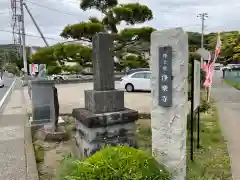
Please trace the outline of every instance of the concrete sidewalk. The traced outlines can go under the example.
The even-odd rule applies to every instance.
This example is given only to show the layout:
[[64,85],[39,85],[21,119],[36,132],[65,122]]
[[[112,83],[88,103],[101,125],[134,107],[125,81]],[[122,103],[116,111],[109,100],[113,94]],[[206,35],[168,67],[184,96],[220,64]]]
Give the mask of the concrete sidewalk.
[[24,102],[23,95],[23,91],[17,89],[12,92],[9,98],[9,100],[3,112],[0,117],[0,180],[19,180],[36,179],[34,178],[29,178],[29,170],[27,166],[26,146],[26,138],[25,134],[27,119],[27,115]]
[[212,96],[216,101],[217,106],[219,115],[220,123],[224,137],[227,142],[228,149],[231,161],[231,166],[233,178],[235,180],[240,180],[240,91],[233,88],[229,86],[221,79],[221,74],[217,72],[213,80]]
[[22,106],[22,96],[20,90],[15,90],[12,94],[7,105],[6,105],[5,109],[3,113],[0,117],[0,179],[11,180],[26,180],[26,164],[24,140],[24,127],[26,119],[26,115],[24,114],[24,110]]

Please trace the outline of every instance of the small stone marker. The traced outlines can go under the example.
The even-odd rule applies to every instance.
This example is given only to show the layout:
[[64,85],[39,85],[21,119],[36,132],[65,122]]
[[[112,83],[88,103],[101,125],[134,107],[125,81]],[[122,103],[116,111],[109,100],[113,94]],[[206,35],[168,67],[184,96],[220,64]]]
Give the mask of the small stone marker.
[[[150,66],[152,74],[151,80],[152,92],[152,109],[151,116],[152,138],[152,149],[153,155],[158,162],[163,162],[168,168],[174,172],[174,180],[185,180],[186,176],[186,147],[187,125],[188,103],[188,35],[180,28],[166,30],[153,32],[151,36],[151,57]],[[162,91],[163,80],[167,80],[167,76],[169,81],[166,84],[168,88],[164,88],[164,95]],[[167,102],[162,96],[169,98]],[[164,60],[167,66],[168,70],[164,66]],[[160,104],[160,100],[162,100]]]
[[201,66],[199,61],[195,60],[194,61],[194,110],[196,110],[200,105],[200,68]]
[[55,117],[54,99],[53,91],[54,81],[45,80],[41,80],[35,79],[31,81],[32,90],[31,88],[32,96],[32,116],[33,114],[32,120],[32,124],[41,124],[50,123],[54,121]]

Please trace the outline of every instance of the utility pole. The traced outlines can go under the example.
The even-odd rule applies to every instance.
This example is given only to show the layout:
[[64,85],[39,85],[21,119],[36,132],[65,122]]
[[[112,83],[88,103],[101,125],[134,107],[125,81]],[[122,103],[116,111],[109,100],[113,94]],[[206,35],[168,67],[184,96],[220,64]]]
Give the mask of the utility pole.
[[26,49],[25,34],[24,16],[23,0],[20,0],[20,4],[21,14],[20,18],[21,24],[22,41],[22,53],[24,68],[24,79],[26,83],[27,80],[28,73],[27,62]]
[[[200,17],[202,26],[201,29],[201,48],[204,48],[204,35],[205,21],[208,16],[208,14],[206,13],[201,13],[196,17]],[[203,59],[201,56],[201,67],[203,64]]]
[[[18,35],[19,49],[19,53],[20,57],[19,55],[20,59],[23,57],[23,52],[21,44],[22,44],[21,32],[21,28],[18,29],[19,37]],[[18,15],[17,17],[18,19],[19,27],[21,27],[21,16]]]

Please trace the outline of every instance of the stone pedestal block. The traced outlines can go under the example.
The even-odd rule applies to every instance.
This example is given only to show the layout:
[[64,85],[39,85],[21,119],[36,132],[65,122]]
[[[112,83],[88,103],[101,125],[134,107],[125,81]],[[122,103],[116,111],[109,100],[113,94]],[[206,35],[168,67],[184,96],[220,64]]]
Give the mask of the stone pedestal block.
[[55,117],[54,102],[54,96],[53,91],[54,81],[46,80],[34,80],[31,82],[32,90],[32,124],[39,124],[48,123],[53,121]]
[[122,91],[117,90],[107,91],[102,91],[88,90],[86,91],[85,92],[85,108],[90,111],[97,114],[99,113],[110,112],[122,111],[125,109],[124,106],[124,92]]
[[126,109],[122,111],[109,113],[99,114],[97,115],[86,109],[79,108],[73,110],[73,115],[77,120],[76,128],[77,130],[75,138],[76,138],[76,142],[78,149],[77,151],[80,156],[88,157],[107,145],[127,145],[132,147],[136,147],[135,132],[136,128],[135,126],[135,122],[138,118],[138,112],[130,109]]

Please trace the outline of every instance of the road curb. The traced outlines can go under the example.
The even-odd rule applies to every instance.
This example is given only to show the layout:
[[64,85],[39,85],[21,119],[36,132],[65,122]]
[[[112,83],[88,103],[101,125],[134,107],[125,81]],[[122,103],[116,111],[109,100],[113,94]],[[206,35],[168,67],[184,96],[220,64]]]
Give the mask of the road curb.
[[26,104],[26,100],[25,98],[23,88],[22,90],[22,96],[23,100],[22,100],[24,105],[25,105],[24,109],[24,113],[26,116],[26,121],[24,124],[24,141],[25,151],[26,165],[25,163],[26,169],[26,180],[39,180],[39,176],[37,166],[35,154],[32,138],[32,135],[31,128],[29,125],[29,117]]
[[[31,127],[30,127],[26,124],[25,123],[24,136],[25,144],[25,148],[26,166],[26,171],[27,175],[26,176],[26,180],[39,180],[39,176],[37,168],[36,158],[34,149],[33,145],[32,136]],[[27,114],[26,117],[27,118],[28,118]]]

